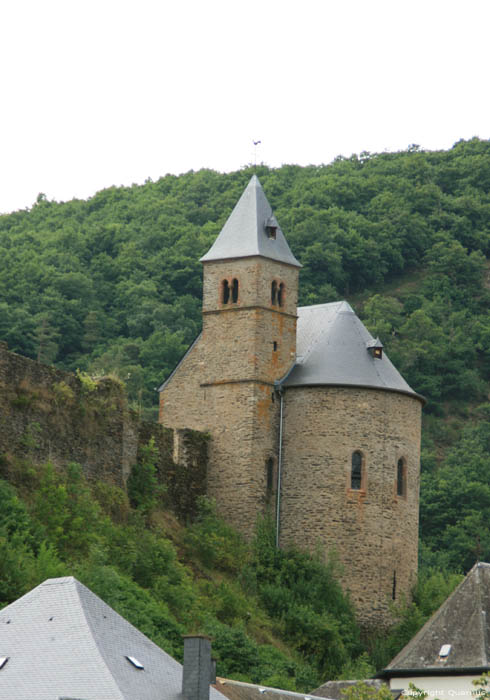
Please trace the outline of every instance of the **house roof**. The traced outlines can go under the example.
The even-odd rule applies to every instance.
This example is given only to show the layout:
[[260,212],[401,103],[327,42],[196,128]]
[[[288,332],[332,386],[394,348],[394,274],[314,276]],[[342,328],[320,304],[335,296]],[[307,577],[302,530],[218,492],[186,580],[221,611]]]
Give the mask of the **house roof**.
[[[249,183],[232,212],[210,250],[201,258],[201,262],[256,256],[268,258],[297,267],[302,267],[292,253],[286,240],[273,215],[272,209],[267,199],[257,176],[253,175]],[[265,225],[273,225],[276,229],[274,238],[268,236]]]
[[[0,657],[8,657],[8,661],[0,670],[0,700],[56,700],[60,698],[91,700],[182,700],[182,666],[73,577],[48,580],[0,611]],[[212,688],[210,700],[223,700],[223,696]],[[144,670],[139,669],[127,659],[133,657],[144,666]]]
[[230,700],[313,700],[313,693],[301,693],[264,686],[226,679],[218,678],[216,685],[217,689]]
[[[413,675],[415,670],[423,675],[433,675],[468,672],[481,672],[486,669],[490,670],[490,564],[481,562],[476,564],[461,583],[415,636],[390,663],[380,675],[389,677]],[[441,656],[441,648],[446,645],[450,645],[449,653]]]
[[374,357],[367,349],[373,347],[374,339],[347,302],[342,301],[298,308],[297,341],[296,362],[292,369],[280,383],[287,388],[292,387],[318,385],[332,385],[351,386],[382,389],[404,393],[424,399],[413,391],[383,352],[381,360]]
[[[325,683],[310,694],[316,697],[327,698],[334,700],[343,700],[343,694],[346,690],[355,686],[359,683],[359,680],[338,680],[336,681],[329,681]],[[366,679],[361,682],[377,691],[386,684],[381,679]]]

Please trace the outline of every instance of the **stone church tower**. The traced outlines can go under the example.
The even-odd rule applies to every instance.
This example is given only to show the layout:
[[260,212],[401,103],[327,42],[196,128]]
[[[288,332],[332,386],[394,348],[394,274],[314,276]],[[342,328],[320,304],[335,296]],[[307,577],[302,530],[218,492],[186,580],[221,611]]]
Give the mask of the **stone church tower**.
[[203,331],[160,389],[160,420],[166,427],[195,429],[211,433],[208,494],[215,498],[221,514],[247,537],[252,536],[257,516],[268,507],[275,511],[278,544],[336,553],[343,567],[343,583],[359,610],[361,621],[369,625],[387,619],[389,602],[409,593],[417,572],[419,465],[421,397],[410,388],[346,302],[297,308],[299,262],[294,257],[257,179],[254,175],[212,247],[203,258]]

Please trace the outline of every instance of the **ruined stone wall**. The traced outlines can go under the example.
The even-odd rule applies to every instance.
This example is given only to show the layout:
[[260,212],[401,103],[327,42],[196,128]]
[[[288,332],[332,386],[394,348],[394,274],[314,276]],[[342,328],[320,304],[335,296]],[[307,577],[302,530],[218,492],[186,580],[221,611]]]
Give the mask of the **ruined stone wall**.
[[87,478],[108,480],[123,487],[138,457],[138,448],[153,438],[158,449],[157,469],[160,481],[167,486],[169,504],[182,519],[194,511],[196,498],[206,492],[207,462],[207,441],[205,437],[190,430],[178,431],[164,428],[158,424],[140,420],[137,414],[128,409],[123,388],[119,383],[105,378],[91,386],[74,375],[42,364],[8,351],[6,343],[0,343],[0,476],[9,478],[9,474],[22,460],[39,464],[49,461],[60,468],[70,462],[79,462]]
[[[421,402],[412,397],[393,392],[345,387],[307,387],[287,389],[284,401],[284,427],[281,514],[281,546],[294,545],[314,551],[319,545],[324,554],[335,550],[343,567],[342,581],[358,610],[362,622],[366,625],[389,621],[389,606],[394,593],[397,601],[404,594],[408,599],[417,571]],[[364,474],[361,490],[351,490],[351,457],[355,450],[362,452]],[[404,496],[397,496],[397,463],[400,458],[406,459],[406,490]]]

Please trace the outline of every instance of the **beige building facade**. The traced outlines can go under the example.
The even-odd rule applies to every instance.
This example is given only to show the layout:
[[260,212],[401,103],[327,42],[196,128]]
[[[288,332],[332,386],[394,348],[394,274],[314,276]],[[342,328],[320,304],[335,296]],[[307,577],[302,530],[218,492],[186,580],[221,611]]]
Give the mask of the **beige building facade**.
[[346,302],[297,308],[299,262],[294,258],[257,178],[253,177],[211,249],[203,258],[203,331],[160,390],[160,421],[169,428],[190,428],[211,434],[208,490],[226,519],[250,539],[258,516],[268,507],[275,515],[278,546],[294,546],[336,555],[342,566],[342,579],[366,625],[389,619],[389,602],[409,593],[417,572],[418,508],[421,398],[408,386],[383,352],[381,343],[372,337]]

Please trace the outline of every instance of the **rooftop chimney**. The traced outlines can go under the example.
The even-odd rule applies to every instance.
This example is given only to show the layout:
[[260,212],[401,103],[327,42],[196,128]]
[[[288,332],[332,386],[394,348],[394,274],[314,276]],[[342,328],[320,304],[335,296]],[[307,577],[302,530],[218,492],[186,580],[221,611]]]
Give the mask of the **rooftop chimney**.
[[183,671],[182,692],[185,700],[209,700],[212,669],[211,656],[211,640],[207,637],[203,635],[186,635],[184,638],[184,658]]

